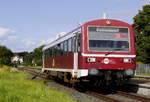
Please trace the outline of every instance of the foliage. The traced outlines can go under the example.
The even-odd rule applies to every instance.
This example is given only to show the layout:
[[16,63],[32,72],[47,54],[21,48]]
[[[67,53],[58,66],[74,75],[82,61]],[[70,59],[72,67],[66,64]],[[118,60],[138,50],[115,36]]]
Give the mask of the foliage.
[[139,73],[135,75],[144,76],[150,76],[150,73]]
[[11,65],[11,58],[13,55],[12,51],[4,46],[1,46],[0,44],[0,63],[1,67],[3,65]]
[[134,22],[133,26],[135,29],[136,38],[137,54],[137,61],[143,62],[146,63],[150,63],[150,52],[149,54],[150,50],[150,5],[145,5],[144,7],[143,5],[143,10],[140,10],[138,14],[134,17]]
[[24,57],[24,63],[27,67],[27,65],[32,65],[32,59],[33,61],[32,53],[26,53],[26,55]]
[[26,78],[26,74],[21,72],[17,73],[4,72],[0,72],[0,102],[76,102],[72,98],[65,93],[53,88],[49,88],[44,85],[42,81],[33,81]]
[[39,66],[42,65],[42,50],[44,46],[45,45],[43,45],[39,47],[35,49],[34,49],[33,53],[33,57],[34,59],[33,60],[35,64]]
[[1,65],[0,68],[1,68],[6,71],[10,71],[11,67],[6,65]]
[[27,67],[28,65],[31,66],[41,66],[42,64],[42,50],[44,46],[45,45],[43,45],[39,47],[34,49],[34,51],[29,53],[25,53],[24,58],[24,63]]

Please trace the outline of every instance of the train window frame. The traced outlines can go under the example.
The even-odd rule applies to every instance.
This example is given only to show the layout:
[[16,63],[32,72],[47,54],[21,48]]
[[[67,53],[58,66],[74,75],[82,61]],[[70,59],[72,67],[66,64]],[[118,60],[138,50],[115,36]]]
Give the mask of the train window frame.
[[87,32],[86,36],[87,34],[87,50],[90,52],[113,52],[111,51],[91,51],[89,47],[89,27],[106,27],[119,28],[127,28],[128,30],[128,37],[129,41],[128,39],[129,46],[129,50],[127,51],[114,51],[117,52],[130,52],[131,50],[131,40],[130,35],[131,37],[131,32],[129,28],[130,27],[117,26],[92,26],[90,25],[86,27]]
[[44,52],[44,57],[46,60],[46,50],[42,51]]
[[57,56],[61,56],[61,49],[60,51],[61,47],[60,49],[60,44],[61,43],[57,44]]
[[81,52],[81,33],[77,32],[76,31],[75,36],[72,37],[72,52],[75,52],[73,53],[77,52]]
[[69,38],[68,41],[68,53],[72,53],[72,38]]
[[74,49],[72,49],[74,53],[77,52],[77,45],[76,47],[77,43],[77,42],[76,38],[77,40],[76,36],[77,35],[73,36],[73,45],[72,43],[73,47],[72,48]]
[[48,57],[48,50],[47,48],[45,55],[46,53],[46,60]]
[[52,54],[51,58],[54,58],[55,54],[54,56],[54,46],[52,46],[51,49],[52,50]]
[[48,48],[46,51],[46,58],[49,58],[48,52]]
[[81,33],[77,33],[77,43],[76,41],[77,45],[76,44],[77,47],[77,52],[81,52]]
[[67,55],[68,53],[68,40],[65,40],[64,43],[64,55]]
[[51,58],[52,56],[52,52],[51,48],[48,48],[49,52],[49,57],[47,58]]
[[[54,46],[51,46],[46,49],[45,49],[45,53],[47,54],[44,54],[48,57],[50,56],[47,56],[47,55],[49,51],[46,51],[47,49],[51,49],[52,50],[52,54],[51,58],[55,58],[53,57],[68,55],[70,53],[80,52],[81,50],[81,44],[80,46],[81,42],[80,39],[82,39],[77,37],[80,37],[81,33],[82,32],[77,31],[73,33],[69,33],[73,35],[67,38],[69,39],[65,39],[58,43],[54,44],[52,45]],[[55,52],[55,48],[58,48],[55,46],[61,45],[58,47],[61,47],[56,50],[59,50],[60,48],[60,52],[57,54]]]
[[60,44],[61,53],[60,56],[63,56],[64,54],[64,45],[62,41]]

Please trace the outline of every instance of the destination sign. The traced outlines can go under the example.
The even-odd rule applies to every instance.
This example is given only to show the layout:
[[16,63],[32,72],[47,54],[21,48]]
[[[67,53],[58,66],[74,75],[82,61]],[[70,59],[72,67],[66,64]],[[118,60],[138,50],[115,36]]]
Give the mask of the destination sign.
[[92,32],[106,32],[117,33],[121,32],[124,33],[128,33],[128,29],[127,28],[123,28],[109,27],[89,27],[89,31]]
[[98,32],[119,32],[119,29],[115,28],[103,28],[97,27],[96,30]]

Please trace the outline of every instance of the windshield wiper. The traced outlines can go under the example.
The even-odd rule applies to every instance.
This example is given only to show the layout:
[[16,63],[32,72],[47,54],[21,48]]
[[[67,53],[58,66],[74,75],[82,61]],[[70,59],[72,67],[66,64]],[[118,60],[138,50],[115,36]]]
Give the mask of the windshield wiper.
[[107,56],[112,53],[114,52],[112,51],[105,54],[105,56]]
[[122,50],[126,50],[126,48],[115,48],[112,50],[117,51],[118,49],[118,51]]

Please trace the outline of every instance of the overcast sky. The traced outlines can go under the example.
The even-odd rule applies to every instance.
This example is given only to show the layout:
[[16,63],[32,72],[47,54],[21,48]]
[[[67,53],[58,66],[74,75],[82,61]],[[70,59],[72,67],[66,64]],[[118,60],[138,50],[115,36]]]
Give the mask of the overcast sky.
[[109,19],[118,19],[127,22],[130,24],[134,23],[133,22],[133,18],[138,12],[138,10],[142,9],[142,5],[150,4],[150,0],[0,0],[0,45],[4,45],[11,49],[11,50],[15,52],[26,51],[31,51],[35,48],[38,47],[43,44],[46,44],[55,39],[58,34],[63,32],[67,32],[75,28],[80,24],[78,23],[83,23],[90,20],[98,19],[102,18],[102,14],[103,12],[107,13]]

